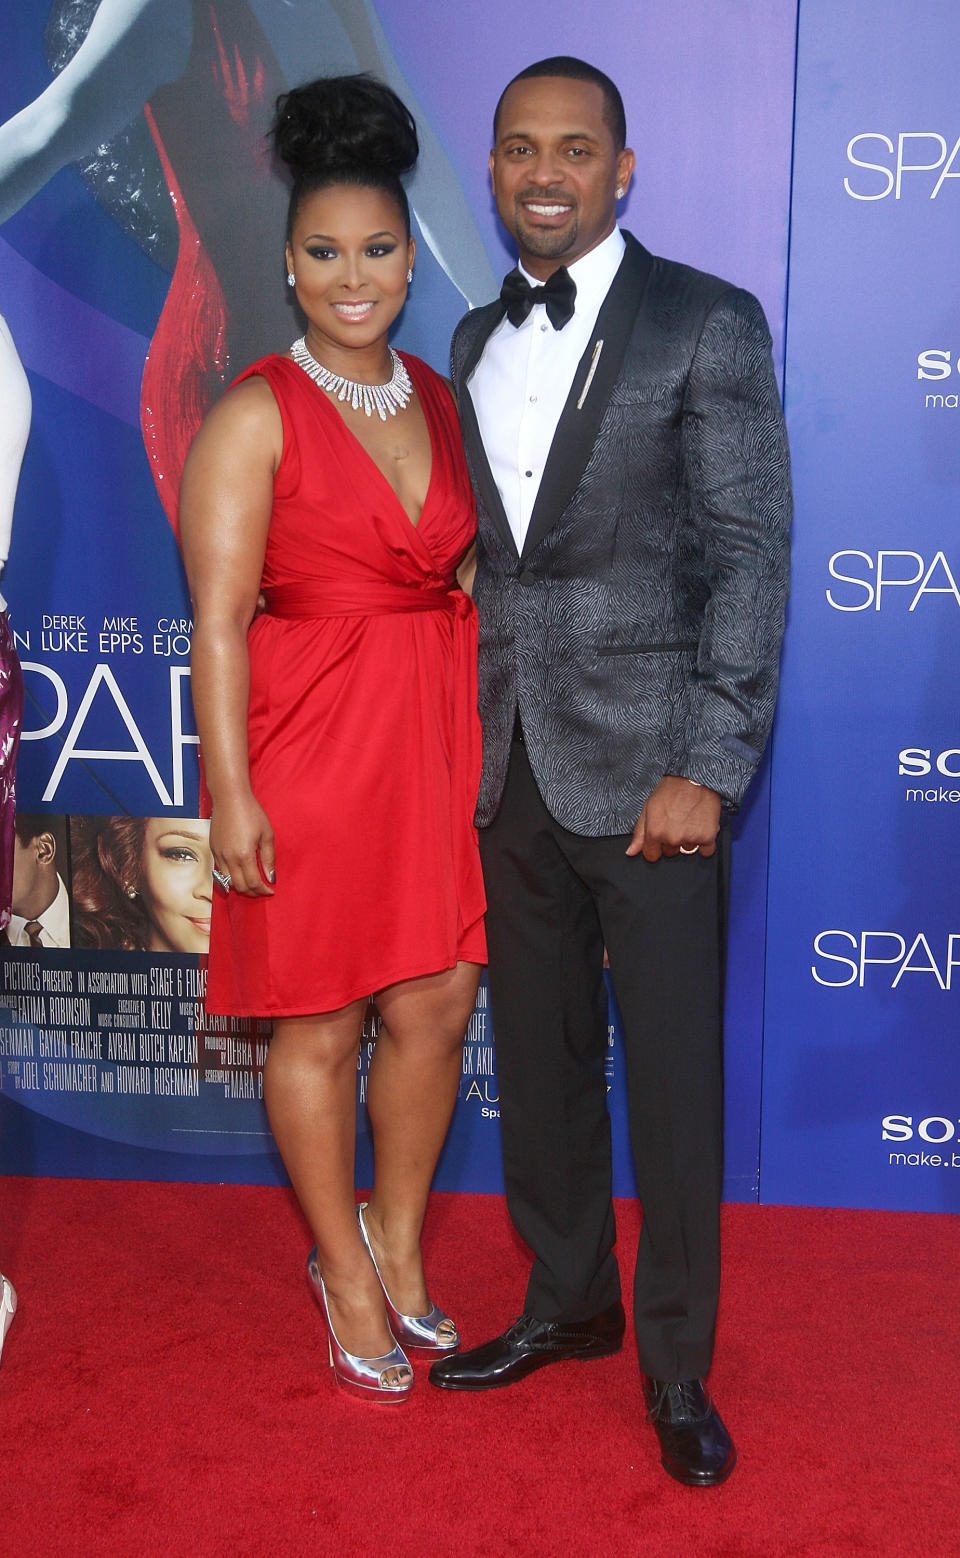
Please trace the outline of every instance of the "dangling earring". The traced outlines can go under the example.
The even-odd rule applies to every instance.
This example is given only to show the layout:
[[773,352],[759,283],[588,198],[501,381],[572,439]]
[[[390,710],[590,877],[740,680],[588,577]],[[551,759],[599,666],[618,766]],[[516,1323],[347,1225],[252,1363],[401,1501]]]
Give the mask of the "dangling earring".
[[615,195],[617,200],[624,198],[625,192],[622,186],[618,185],[616,189]]
[[289,272],[287,275],[287,285],[290,287],[294,287],[296,285],[295,276],[293,272]]
[[132,900],[136,899],[138,895],[138,890],[129,884],[125,889],[125,893],[128,898]]
[[406,279],[408,285],[412,283],[413,277],[413,272],[412,268],[408,268]]

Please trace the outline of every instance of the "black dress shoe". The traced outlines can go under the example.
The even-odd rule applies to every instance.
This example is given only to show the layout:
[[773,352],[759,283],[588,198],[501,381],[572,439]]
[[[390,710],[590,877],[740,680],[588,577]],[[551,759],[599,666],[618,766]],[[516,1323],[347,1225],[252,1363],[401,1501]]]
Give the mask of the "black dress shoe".
[[621,1348],[625,1322],[622,1304],[618,1302],[590,1320],[579,1322],[543,1321],[526,1314],[522,1315],[500,1336],[474,1349],[437,1360],[430,1368],[429,1379],[436,1387],[457,1390],[481,1390],[505,1386],[550,1363],[570,1359],[586,1360],[616,1353]]
[[736,1450],[724,1425],[701,1381],[664,1382],[644,1377],[644,1392],[648,1419],[654,1424],[660,1441],[662,1465],[672,1477],[689,1486],[712,1486],[726,1480],[736,1464]]

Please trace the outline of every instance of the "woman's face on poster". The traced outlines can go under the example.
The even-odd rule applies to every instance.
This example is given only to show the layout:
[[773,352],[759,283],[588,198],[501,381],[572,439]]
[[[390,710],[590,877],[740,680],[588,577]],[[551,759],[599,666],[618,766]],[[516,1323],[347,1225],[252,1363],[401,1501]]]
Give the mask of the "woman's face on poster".
[[209,845],[209,820],[170,818],[151,818],[146,821],[141,861],[140,896],[151,923],[148,951],[208,953],[209,947],[213,860]]

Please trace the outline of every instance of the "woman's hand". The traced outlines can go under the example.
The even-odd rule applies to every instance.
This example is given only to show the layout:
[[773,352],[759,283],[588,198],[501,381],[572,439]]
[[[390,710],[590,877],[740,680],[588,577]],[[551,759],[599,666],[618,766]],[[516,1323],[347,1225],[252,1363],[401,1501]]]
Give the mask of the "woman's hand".
[[244,796],[216,802],[213,807],[211,819],[210,844],[217,870],[229,876],[232,889],[249,896],[272,896],[275,879],[274,837],[270,822],[255,796],[250,792]]

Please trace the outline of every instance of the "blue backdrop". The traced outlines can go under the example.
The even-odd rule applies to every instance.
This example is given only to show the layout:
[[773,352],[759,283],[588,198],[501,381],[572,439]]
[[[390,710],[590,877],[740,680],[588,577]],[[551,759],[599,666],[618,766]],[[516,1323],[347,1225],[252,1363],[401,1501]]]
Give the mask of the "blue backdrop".
[[786,386],[797,503],[793,594],[774,747],[763,1093],[762,1198],[811,1204],[960,1209],[960,917],[956,908],[960,823],[960,727],[954,674],[960,622],[958,345],[957,250],[960,233],[960,132],[953,62],[960,46],[960,12],[946,0],[911,5],[881,0],[866,9],[805,0],[800,7]]

